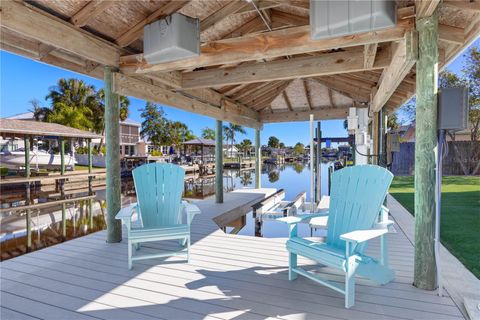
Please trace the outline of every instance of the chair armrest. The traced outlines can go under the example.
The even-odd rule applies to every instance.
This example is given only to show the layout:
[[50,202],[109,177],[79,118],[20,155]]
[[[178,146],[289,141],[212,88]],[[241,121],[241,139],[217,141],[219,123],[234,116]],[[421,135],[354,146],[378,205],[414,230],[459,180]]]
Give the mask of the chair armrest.
[[372,229],[368,230],[358,230],[343,234],[340,237],[340,239],[350,242],[355,243],[361,243],[388,233],[388,229]]
[[200,209],[197,206],[186,201],[182,201],[182,205],[184,209],[187,216],[187,223],[190,224],[193,219],[194,216],[201,213]]
[[116,214],[115,219],[120,220],[127,219],[131,219],[131,218],[133,214],[136,210],[138,205],[137,203],[132,203],[134,204],[130,204],[130,205],[123,208]]
[[322,210],[318,213],[310,214],[303,214],[294,216],[290,216],[277,219],[276,220],[290,225],[299,223],[303,221],[310,220],[311,218],[324,216],[328,216],[328,210]]

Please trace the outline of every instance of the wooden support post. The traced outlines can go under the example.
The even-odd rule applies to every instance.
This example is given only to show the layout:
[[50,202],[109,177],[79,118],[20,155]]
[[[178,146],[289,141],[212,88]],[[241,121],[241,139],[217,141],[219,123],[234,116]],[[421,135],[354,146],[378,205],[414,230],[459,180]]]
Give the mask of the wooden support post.
[[378,165],[385,167],[387,166],[386,147],[386,124],[387,124],[385,111],[384,113],[385,108],[382,108],[378,113],[378,138],[377,136],[378,144]]
[[30,164],[30,137],[26,136],[24,138],[25,160],[25,177],[29,178],[31,173]]
[[[91,139],[87,139],[87,143],[88,167],[88,172],[92,174],[92,168],[93,164],[92,157],[92,152]],[[88,202],[89,223],[90,230],[93,229],[93,199],[89,199]],[[88,176],[88,181],[89,195],[93,195],[92,186],[92,176]]]
[[223,203],[223,129],[222,125],[223,125],[222,121],[216,119],[216,127],[215,136],[216,140],[215,149],[215,158],[216,162],[215,167],[215,189],[216,203]]
[[89,139],[87,140],[88,158],[88,172],[91,173],[92,171],[92,165],[93,167],[92,158],[92,152],[91,143],[91,139]]
[[[62,137],[60,137],[60,150],[61,162],[60,171],[61,175],[65,175],[65,139]],[[61,206],[62,210],[62,235],[64,241],[66,238],[66,204],[62,202]],[[62,179],[60,181],[59,179],[60,192],[63,199],[64,196],[64,185],[65,181]]]
[[255,133],[255,184],[255,188],[259,189],[260,187],[261,189],[261,168],[262,158],[261,149],[260,134],[260,130],[256,128]]
[[321,123],[319,120],[317,123],[317,133],[316,131],[317,139],[316,160],[315,164],[316,176],[316,203],[319,203],[321,198],[321,151]]
[[433,16],[417,19],[416,26],[419,38],[419,55],[416,67],[416,86],[417,90],[416,109],[416,133],[415,156],[415,248],[414,273],[414,285],[419,288],[433,291],[436,287],[436,266],[434,252],[435,224],[435,149],[437,145],[437,90],[438,68],[438,12],[434,12]]
[[61,168],[60,166],[61,175],[64,175],[65,171],[65,139],[62,137],[60,137],[60,152]]
[[379,131],[379,117],[378,112],[374,112],[372,116],[372,124],[371,122],[372,127],[371,136],[373,140],[373,151],[372,164],[379,164],[379,158],[377,157],[379,154],[379,145],[378,141]]
[[[24,138],[25,160],[25,178],[29,178],[31,174],[30,169],[30,137],[26,136]],[[31,222],[31,210],[27,208],[26,213],[26,221],[27,243],[27,252],[31,251],[32,245]],[[25,192],[27,206],[30,203],[30,183],[26,183],[26,194]]]
[[112,67],[107,66],[104,68],[105,98],[105,123],[106,145],[106,190],[107,212],[107,243],[121,242],[122,238],[121,220],[116,220],[115,216],[121,208],[121,187],[120,164],[120,146],[119,117],[119,104],[118,95],[113,92],[113,80]]

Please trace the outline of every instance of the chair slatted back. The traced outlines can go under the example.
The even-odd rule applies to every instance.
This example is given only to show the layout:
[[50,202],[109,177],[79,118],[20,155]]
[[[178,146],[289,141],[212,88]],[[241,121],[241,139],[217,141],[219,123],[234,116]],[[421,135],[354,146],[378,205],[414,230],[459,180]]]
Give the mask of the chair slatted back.
[[[339,238],[342,234],[357,230],[371,229],[375,223],[393,178],[393,174],[389,171],[381,167],[373,165],[359,165],[342,169],[333,173],[332,178],[327,240],[328,244],[341,249],[345,249],[345,241]],[[359,246],[357,252],[362,253],[364,246]]]
[[181,224],[181,215],[180,208],[182,195],[184,187],[184,182],[185,170],[179,166],[167,163],[153,163],[139,166],[133,170],[133,175],[136,192],[143,224],[145,228],[168,226]]

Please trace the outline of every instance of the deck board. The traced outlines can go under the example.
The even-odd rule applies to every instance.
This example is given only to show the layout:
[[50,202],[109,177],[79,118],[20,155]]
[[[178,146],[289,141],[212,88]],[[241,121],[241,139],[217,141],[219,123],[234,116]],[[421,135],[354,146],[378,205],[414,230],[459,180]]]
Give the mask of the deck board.
[[[390,262],[398,275],[393,282],[384,286],[378,286],[366,279],[358,278],[356,289],[356,305],[345,310],[343,296],[300,276],[294,283],[287,280],[287,255],[284,238],[259,238],[224,234],[211,219],[222,212],[232,212],[272,191],[264,190],[264,194],[256,194],[252,191],[225,194],[225,204],[218,205],[209,200],[198,202],[203,214],[196,217],[192,226],[192,240],[191,263],[187,264],[180,258],[135,261],[133,270],[127,270],[126,243],[106,244],[104,231],[93,234],[2,262],[1,284],[2,317],[22,319],[32,317],[43,319],[153,319],[356,319],[463,319],[462,314],[449,296],[439,297],[432,292],[417,289],[412,286],[413,266],[413,246],[400,229],[388,235],[390,249]],[[343,283],[343,274],[329,268],[318,269],[311,261],[301,258],[299,263],[322,274],[328,280]],[[163,243],[149,243],[140,249],[139,254],[171,249],[177,244],[171,241]],[[379,244],[374,241],[367,251],[372,254],[378,253]]]

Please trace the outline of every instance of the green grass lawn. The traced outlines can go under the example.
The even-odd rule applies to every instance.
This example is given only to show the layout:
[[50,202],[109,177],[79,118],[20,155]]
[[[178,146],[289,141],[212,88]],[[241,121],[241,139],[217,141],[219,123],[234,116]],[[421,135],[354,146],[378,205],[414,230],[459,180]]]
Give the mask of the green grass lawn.
[[[462,176],[445,176],[442,182],[441,236],[441,241],[443,245],[463,263],[466,267],[474,273],[477,278],[480,278],[480,177]],[[390,189],[390,194],[396,198],[412,215],[414,211],[414,180],[413,176],[400,176],[395,178]]]

